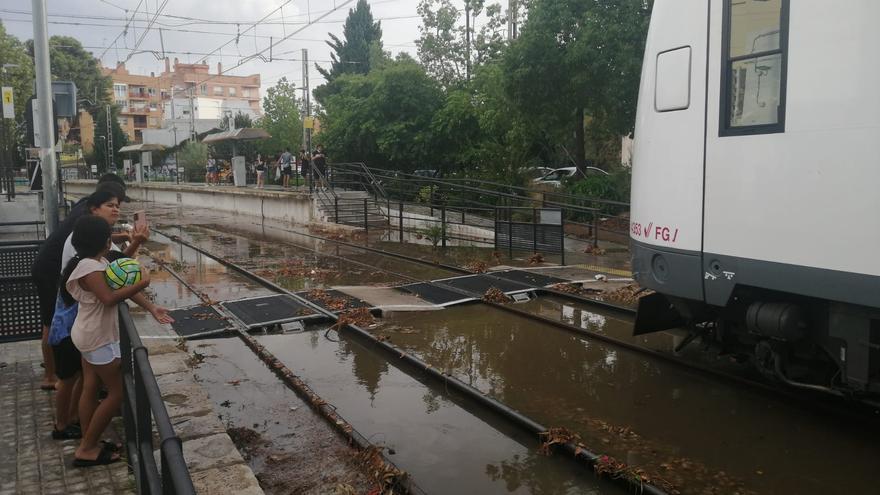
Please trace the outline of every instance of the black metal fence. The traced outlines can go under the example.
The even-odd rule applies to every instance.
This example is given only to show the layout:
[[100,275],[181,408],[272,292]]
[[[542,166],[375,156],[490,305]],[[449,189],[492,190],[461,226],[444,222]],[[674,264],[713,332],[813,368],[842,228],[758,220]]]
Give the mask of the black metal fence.
[[509,257],[513,257],[513,251],[525,251],[535,253],[551,253],[561,255],[561,265],[565,265],[564,232],[564,221],[562,209],[540,208],[496,208],[495,213],[495,249],[499,251],[507,251]]
[[31,267],[43,241],[36,240],[26,241],[3,241],[0,245],[0,343],[23,340],[40,339],[42,331],[37,289],[31,275]]
[[[195,489],[183,456],[182,442],[174,432],[149,360],[148,352],[141,340],[125,304],[119,304],[119,315],[124,391],[123,413],[128,459],[135,476],[137,492],[141,494],[195,494]],[[153,426],[154,420],[158,436],[159,466],[154,456]]]

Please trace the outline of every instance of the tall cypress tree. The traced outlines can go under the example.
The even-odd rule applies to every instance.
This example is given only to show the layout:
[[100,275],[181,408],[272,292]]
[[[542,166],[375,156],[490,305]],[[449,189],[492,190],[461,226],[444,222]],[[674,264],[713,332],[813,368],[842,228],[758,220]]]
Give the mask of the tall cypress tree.
[[370,54],[374,46],[381,51],[382,47],[382,32],[380,22],[374,21],[370,6],[366,0],[358,0],[356,7],[350,10],[344,26],[343,40],[331,33],[327,33],[332,41],[325,42],[334,50],[331,54],[331,64],[329,70],[316,64],[316,68],[325,79],[327,83],[315,89],[315,96],[320,101],[326,96],[335,92],[331,88],[333,81],[342,74],[367,74],[370,70]]

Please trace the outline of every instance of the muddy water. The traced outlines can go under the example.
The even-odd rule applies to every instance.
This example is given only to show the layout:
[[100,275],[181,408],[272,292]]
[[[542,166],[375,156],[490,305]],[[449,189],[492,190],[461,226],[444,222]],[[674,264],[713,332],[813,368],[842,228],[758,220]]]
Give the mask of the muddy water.
[[[391,337],[391,342],[441,370],[445,370],[547,426],[564,426],[580,434],[586,445],[631,464],[636,464],[682,488],[682,493],[816,493],[876,493],[872,477],[880,463],[880,447],[861,433],[750,391],[741,390],[545,325],[480,305],[467,305],[425,315],[399,313],[391,316],[377,332]],[[594,315],[593,322],[598,326],[604,316]]]
[[311,386],[325,400],[334,405],[339,413],[372,442],[393,450],[390,459],[413,476],[417,484],[429,493],[520,494],[575,494],[622,493],[615,486],[599,480],[587,470],[562,457],[546,457],[536,454],[537,442],[498,418],[477,408],[469,412],[462,407],[473,408],[468,402],[426,385],[391,365],[376,353],[344,338],[339,342],[331,342],[321,330],[295,334],[260,337],[262,344]]
[[[268,290],[231,271],[222,265],[194,250],[180,244],[172,242],[163,236],[153,234],[151,240],[145,244],[153,259],[163,261],[189,284],[195,287],[214,301],[232,300],[269,294]],[[161,270],[154,267],[151,271],[150,291],[153,295],[156,303],[169,308],[180,308],[202,303],[201,299],[184,286],[166,270]]]
[[189,343],[189,348],[207,356],[195,371],[197,379],[207,391],[222,422],[234,431],[250,433],[249,437],[241,433],[237,435],[239,448],[260,481],[261,486],[268,495],[293,493],[316,494],[333,493],[338,485],[352,487],[355,493],[367,493],[371,487],[370,481],[357,465],[356,452],[321,418],[316,415],[261,362],[237,337]]
[[309,237],[295,232],[276,229],[268,229],[246,224],[219,225],[207,224],[203,225],[188,225],[167,230],[205,249],[236,262],[242,266],[269,278],[290,290],[300,290],[337,285],[390,285],[406,283],[414,279],[421,280],[449,276],[449,271],[393,258]]

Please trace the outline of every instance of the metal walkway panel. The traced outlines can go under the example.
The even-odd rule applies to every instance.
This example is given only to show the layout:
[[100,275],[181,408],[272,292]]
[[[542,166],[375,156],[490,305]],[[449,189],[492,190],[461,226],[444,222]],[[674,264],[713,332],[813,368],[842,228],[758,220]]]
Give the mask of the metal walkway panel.
[[372,306],[364,301],[334,289],[315,289],[317,290],[297,292],[296,295],[301,297],[329,311],[336,312],[364,307],[371,308]]
[[482,274],[452,278],[435,281],[455,288],[481,296],[488,290],[493,287],[499,289],[505,293],[511,293],[528,291],[534,289],[534,287],[508,280],[495,278]]
[[199,305],[194,307],[177,309],[169,312],[169,313],[175,321],[170,325],[181,337],[190,338],[205,336],[224,332],[231,327],[227,319],[211,306]]
[[428,283],[422,282],[401,286],[397,288],[415,295],[429,302],[440,306],[444,306],[466,302],[474,300],[476,298],[466,296],[454,291]]
[[528,271],[522,270],[510,270],[506,271],[490,272],[489,274],[493,276],[533,287],[545,287],[556,284],[569,282],[568,280]]
[[281,294],[234,301],[222,302],[221,306],[231,313],[242,325],[249,329],[273,324],[282,323],[313,316],[315,312],[287,294]]

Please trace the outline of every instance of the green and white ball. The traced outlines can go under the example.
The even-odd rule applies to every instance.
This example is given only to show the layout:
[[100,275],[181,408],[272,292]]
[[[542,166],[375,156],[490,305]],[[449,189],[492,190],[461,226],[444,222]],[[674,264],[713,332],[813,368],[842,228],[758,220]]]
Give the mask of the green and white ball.
[[119,258],[108,265],[105,271],[105,278],[109,286],[115,290],[127,286],[133,285],[141,280],[141,268],[140,264],[137,260],[129,258]]

